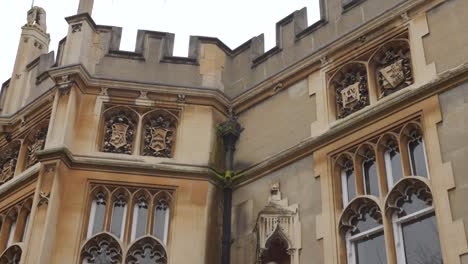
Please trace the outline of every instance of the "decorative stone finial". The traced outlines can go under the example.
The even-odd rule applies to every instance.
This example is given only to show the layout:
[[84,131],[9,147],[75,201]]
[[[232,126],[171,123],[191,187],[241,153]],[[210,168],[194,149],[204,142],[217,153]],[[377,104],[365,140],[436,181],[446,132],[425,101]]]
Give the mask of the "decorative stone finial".
[[44,9],[40,7],[36,6],[33,6],[27,13],[27,22],[26,26],[35,27],[39,28],[42,32],[47,32],[46,17],[46,13]]

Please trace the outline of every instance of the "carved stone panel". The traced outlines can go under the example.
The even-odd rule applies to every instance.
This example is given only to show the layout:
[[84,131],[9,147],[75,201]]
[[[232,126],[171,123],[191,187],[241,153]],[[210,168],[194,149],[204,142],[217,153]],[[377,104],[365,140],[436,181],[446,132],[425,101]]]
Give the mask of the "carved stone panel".
[[158,241],[151,237],[145,237],[133,244],[130,248],[127,253],[126,259],[126,263],[131,264],[144,264],[148,263],[155,264],[166,264],[167,262],[166,250]]
[[131,112],[120,109],[118,110],[114,111],[111,111],[105,114],[104,132],[102,150],[104,152],[117,153],[128,154],[132,154],[133,144],[137,121],[137,119]]
[[335,97],[337,114],[337,118],[343,118],[352,113],[368,105],[369,103],[369,98],[367,74],[366,68],[364,64],[357,63],[353,63],[345,66],[338,71],[331,81],[332,89],[335,89]]
[[412,71],[410,50],[408,45],[404,40],[391,42],[380,49],[373,58],[373,62],[375,63],[377,83],[380,98],[388,95],[394,92],[410,85],[413,83],[413,75]]
[[171,158],[173,155],[173,148],[177,126],[178,121],[174,114],[163,110],[150,113],[144,120],[144,140],[143,155],[148,156]]
[[122,263],[122,252],[120,247],[117,241],[109,235],[105,234],[101,234],[93,238],[87,242],[82,251],[81,256],[83,263],[90,264],[118,264]]
[[2,149],[0,155],[0,185],[6,182],[12,178],[13,178],[15,171],[19,153],[20,149],[20,145],[21,146],[19,142],[14,142]]
[[1,257],[0,255],[0,264],[19,264],[21,260],[22,250],[18,245],[14,245],[5,250],[5,251]]
[[44,149],[45,144],[48,130],[47,126],[43,126],[43,127],[38,129],[30,135],[29,139],[28,150],[26,160],[26,166],[27,168],[32,166],[38,162],[37,155],[36,157],[36,152]]

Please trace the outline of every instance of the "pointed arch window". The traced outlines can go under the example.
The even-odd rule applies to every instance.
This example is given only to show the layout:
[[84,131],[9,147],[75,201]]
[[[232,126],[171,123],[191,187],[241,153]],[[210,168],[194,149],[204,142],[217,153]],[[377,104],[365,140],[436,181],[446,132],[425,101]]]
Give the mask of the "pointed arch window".
[[87,241],[81,251],[81,264],[122,264],[122,250],[119,244],[113,237],[108,234],[103,233],[96,236]]
[[146,234],[148,218],[148,201],[146,197],[144,196],[140,196],[134,206],[133,214],[132,233],[132,241],[139,238],[140,237],[144,236]]
[[340,221],[340,228],[345,238],[348,264],[373,263],[377,264],[386,263],[386,252],[384,234],[384,229],[382,223],[382,216],[378,206],[374,201],[366,198],[359,198],[347,207],[344,212]]
[[345,205],[350,201],[356,196],[356,180],[353,162],[351,160],[347,159],[342,163],[341,173],[342,189],[343,205]]
[[159,239],[165,244],[167,243],[168,231],[170,211],[169,202],[167,199],[161,199],[155,204],[153,222],[154,220],[153,227],[153,236],[157,237]]
[[376,160],[375,155],[371,150],[367,150],[365,153],[364,159],[362,165],[364,179],[364,187],[365,193],[368,195],[373,195],[377,197],[379,196],[379,184],[378,177]]
[[95,195],[91,205],[90,216],[88,228],[88,237],[92,237],[91,236],[100,232],[104,230],[104,225],[106,210],[106,205],[107,203],[106,198],[106,194],[102,191],[98,191]]
[[152,264],[150,263],[159,264],[167,264],[167,257],[166,250],[163,245],[160,244],[156,239],[149,237],[145,237],[138,240],[132,244],[127,252],[126,261],[125,263],[132,264],[141,264],[145,263]]
[[15,245],[10,247],[0,256],[0,263],[4,264],[19,264],[21,260],[22,252],[22,250],[20,246],[19,245]]
[[127,198],[125,194],[123,193],[118,193],[115,198],[113,202],[112,213],[110,231],[117,237],[121,240],[123,240],[123,236],[125,231],[125,222],[127,211]]
[[387,142],[386,150],[384,154],[386,172],[388,184],[389,187],[391,187],[403,177],[403,173],[401,163],[401,155],[399,151],[398,144],[394,139],[392,139]]
[[7,244],[7,247],[11,246],[14,242],[14,237],[16,229],[17,221],[17,216],[15,215],[13,215],[12,218],[9,228]]
[[424,141],[422,134],[418,129],[412,129],[409,134],[408,146],[408,150],[410,158],[411,171],[412,175],[419,176],[428,177],[427,159],[426,156]]

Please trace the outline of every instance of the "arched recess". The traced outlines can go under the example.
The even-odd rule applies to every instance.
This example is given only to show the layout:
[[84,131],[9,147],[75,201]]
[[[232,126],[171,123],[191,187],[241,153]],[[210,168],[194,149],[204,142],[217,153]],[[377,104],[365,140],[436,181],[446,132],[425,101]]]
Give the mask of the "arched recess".
[[415,121],[413,121],[408,123],[401,129],[400,134],[400,147],[403,155],[404,163],[404,169],[405,175],[420,176],[428,178],[430,177],[428,163],[423,130],[421,124]]
[[167,264],[167,253],[166,249],[162,243],[156,238],[151,236],[146,236],[137,240],[131,245],[127,251],[125,259],[125,264]]
[[394,39],[384,44],[376,50],[369,60],[369,64],[372,72],[373,72],[372,77],[377,88],[378,97],[381,98],[408,86],[414,82],[413,71],[409,41],[405,39]]
[[356,176],[355,165],[355,157],[354,153],[348,152],[344,152],[335,158],[333,166],[333,173],[337,188],[342,192],[335,192],[336,199],[342,201],[341,205],[339,209],[344,208],[351,200],[355,198],[358,193],[362,193],[362,181],[356,182],[359,180]]
[[141,147],[141,153],[145,156],[172,158],[173,154],[176,137],[176,134],[179,120],[178,116],[178,112],[160,109],[146,113],[143,118],[143,129],[142,133],[143,143]]
[[386,180],[385,190],[384,194],[386,195],[388,193],[388,189],[392,188],[396,182],[398,182],[403,176],[403,168],[398,134],[394,132],[388,132],[380,137],[377,142],[377,156],[383,161],[384,167],[383,173],[381,178],[385,178]]
[[15,140],[10,143],[1,150],[0,157],[0,186],[4,183],[13,178],[16,170],[16,166],[18,162],[21,145],[21,140]]
[[275,230],[269,237],[265,245],[265,249],[261,249],[261,260],[260,264],[269,264],[273,263],[278,264],[291,264],[290,249],[290,243],[286,235],[280,230],[279,225]]
[[136,133],[139,120],[139,114],[134,110],[125,106],[116,106],[108,109],[103,112],[102,135],[101,151],[105,152],[125,154],[131,155],[134,149],[134,143],[137,132]]
[[22,252],[22,250],[20,246],[15,244],[11,246],[4,251],[0,257],[0,264],[19,264],[21,260]]
[[169,228],[169,224],[171,217],[171,211],[172,213],[171,207],[173,200],[172,193],[163,190],[156,193],[153,200],[153,206],[151,232],[152,235],[160,240],[166,245],[168,240]]
[[117,239],[112,235],[108,233],[99,233],[87,241],[82,248],[80,253],[81,259],[80,264],[122,264],[122,251],[121,246]]
[[331,76],[328,87],[330,96],[330,105],[334,107],[335,119],[343,118],[361,109],[370,104],[369,86],[368,82],[367,63],[363,62],[352,62],[343,66],[339,69]]
[[126,224],[129,213],[129,206],[131,195],[129,191],[125,188],[119,187],[112,191],[111,196],[110,202],[108,210],[111,210],[110,215],[110,221],[108,221],[109,227],[109,231],[121,240],[123,240],[126,228]]
[[48,132],[49,120],[44,120],[38,124],[35,128],[33,128],[27,136],[25,141],[27,148],[27,152],[25,160],[25,168],[29,168],[38,162],[37,155],[36,157],[36,152],[44,149],[46,142],[47,134]]
[[380,185],[381,180],[379,178],[380,173],[378,169],[376,151],[376,146],[373,144],[367,142],[360,145],[357,149],[355,153],[355,168],[358,178],[361,178],[360,183],[362,181],[363,190],[362,194],[369,195],[373,195],[378,198],[382,192]]

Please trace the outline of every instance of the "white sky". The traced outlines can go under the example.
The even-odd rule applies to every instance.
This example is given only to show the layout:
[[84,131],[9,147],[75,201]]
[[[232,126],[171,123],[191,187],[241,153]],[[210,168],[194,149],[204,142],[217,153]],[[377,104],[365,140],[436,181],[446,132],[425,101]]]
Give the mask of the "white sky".
[[[117,26],[124,27],[120,49],[134,51],[137,29],[171,32],[176,34],[174,52],[174,56],[187,56],[188,51],[189,35],[196,35],[216,37],[233,49],[251,38],[265,32],[266,51],[275,45],[275,23],[296,10],[307,7],[309,25],[319,19],[319,11],[318,0],[289,0],[285,1],[269,0],[238,0],[234,1],[220,0],[95,0],[94,8],[92,16],[96,24]],[[0,19],[0,32],[3,40],[0,51],[0,84],[7,80],[11,76],[22,25],[26,24],[26,14],[31,5],[31,0],[1,0],[0,5],[2,12]],[[51,39],[49,50],[56,50],[58,43],[66,34],[68,27],[64,17],[76,14],[79,0],[36,0],[34,4],[44,8],[47,13],[47,24]]]

